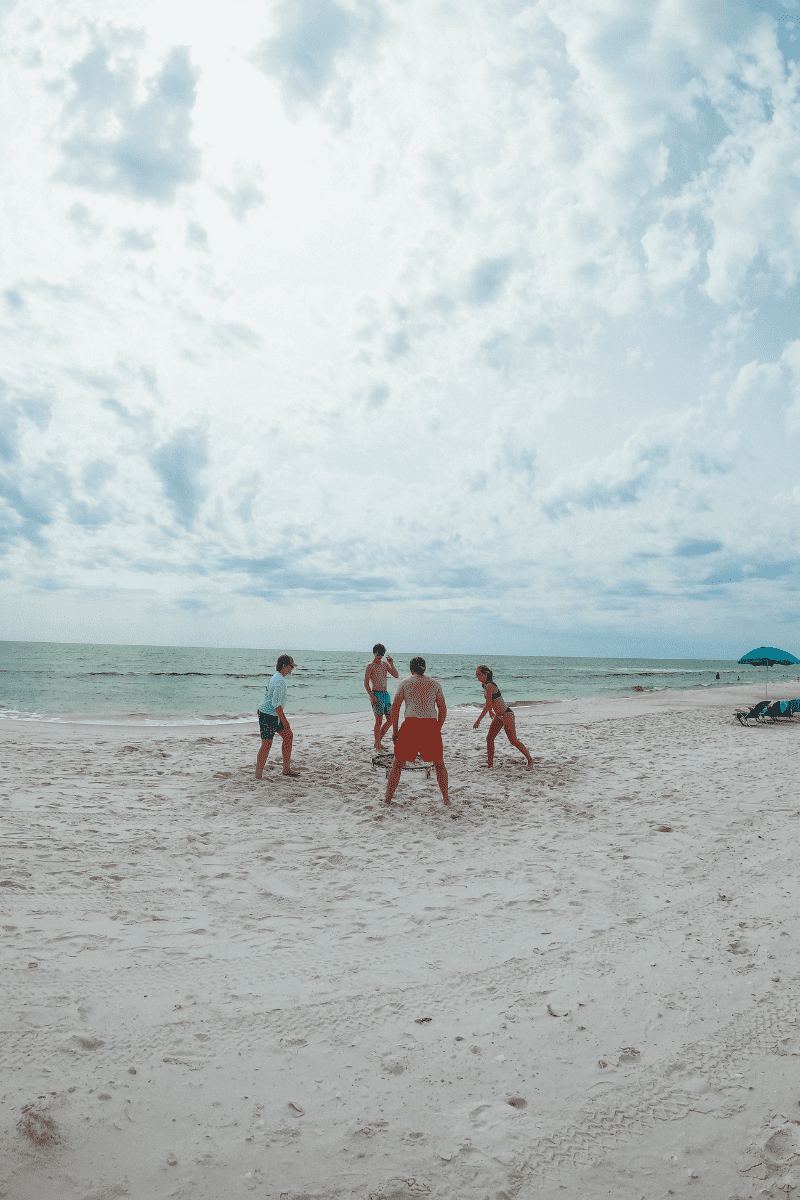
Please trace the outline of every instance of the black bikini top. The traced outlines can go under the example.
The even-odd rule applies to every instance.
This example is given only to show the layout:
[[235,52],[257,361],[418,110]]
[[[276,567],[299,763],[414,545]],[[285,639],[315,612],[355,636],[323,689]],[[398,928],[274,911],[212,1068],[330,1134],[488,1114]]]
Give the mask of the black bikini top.
[[494,700],[501,696],[501,694],[500,690],[496,688],[496,684],[495,686],[495,690],[493,694],[492,695],[491,699]]

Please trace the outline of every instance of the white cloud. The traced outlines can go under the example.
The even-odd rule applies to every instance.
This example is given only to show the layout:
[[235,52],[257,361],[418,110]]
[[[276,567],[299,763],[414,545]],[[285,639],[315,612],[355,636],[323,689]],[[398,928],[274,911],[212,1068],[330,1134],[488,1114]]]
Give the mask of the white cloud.
[[800,432],[800,340],[795,340],[787,345],[781,357],[781,364],[787,368],[790,376],[793,402],[786,410],[785,418],[786,422],[786,433],[791,434]]
[[727,396],[727,406],[730,411],[734,411],[744,406],[753,406],[779,386],[781,379],[781,370],[779,364],[769,363],[760,363],[753,361],[740,368]]

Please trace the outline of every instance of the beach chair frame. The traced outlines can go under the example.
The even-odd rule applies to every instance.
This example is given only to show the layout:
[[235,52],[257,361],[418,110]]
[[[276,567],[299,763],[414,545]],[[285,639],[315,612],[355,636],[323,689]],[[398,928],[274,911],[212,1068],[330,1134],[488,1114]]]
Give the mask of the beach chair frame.
[[[394,753],[390,751],[373,756],[371,762],[374,769],[383,767],[388,778],[394,763]],[[423,763],[418,753],[417,758],[414,763],[403,763],[401,770],[425,771],[426,779],[430,779],[432,765]]]
[[767,700],[757,702],[749,711],[741,710],[737,710],[735,714],[736,718],[743,727],[749,727],[749,721],[754,719],[757,724],[762,725],[768,723],[763,720],[764,712],[768,704]]

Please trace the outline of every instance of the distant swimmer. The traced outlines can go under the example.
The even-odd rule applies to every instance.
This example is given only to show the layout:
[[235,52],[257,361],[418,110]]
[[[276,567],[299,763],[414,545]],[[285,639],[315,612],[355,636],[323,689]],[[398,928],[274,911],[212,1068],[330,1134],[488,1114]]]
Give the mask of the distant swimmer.
[[520,750],[527,759],[529,769],[532,765],[532,759],[527,749],[516,736],[515,717],[513,711],[503,699],[500,691],[493,679],[493,672],[486,666],[482,665],[476,668],[476,677],[483,687],[485,698],[485,705],[473,728],[477,729],[486,714],[492,712],[492,721],[487,736],[488,768],[493,766],[495,740],[500,730],[504,729],[511,744]]
[[[426,665],[424,658],[416,657],[410,661],[411,675],[400,683],[391,706],[395,760],[387,782],[386,803],[390,803],[397,787],[403,762],[413,762],[419,752],[424,762],[433,762],[445,805],[449,804],[447,771],[444,764],[441,731],[447,712],[445,699],[438,679],[424,676]],[[405,702],[405,718],[398,732],[400,709]]]
[[276,733],[282,738],[283,776],[298,777],[298,772],[292,770],[290,764],[293,738],[293,734],[283,707],[287,690],[286,679],[296,665],[290,655],[284,654],[277,659],[275,674],[271,678],[267,687],[264,699],[258,709],[258,717],[262,742],[257,758],[255,776],[257,780],[262,779],[262,773],[272,746],[273,739]]
[[[386,748],[382,743],[382,739],[391,723],[390,713],[392,702],[386,687],[388,673],[395,678],[400,678],[391,656],[386,655],[386,648],[379,642],[373,647],[374,658],[367,666],[364,677],[364,687],[370,699],[375,717],[374,738],[375,750],[386,752]],[[386,719],[381,728],[381,723],[385,715]],[[382,661],[385,654],[386,662]]]

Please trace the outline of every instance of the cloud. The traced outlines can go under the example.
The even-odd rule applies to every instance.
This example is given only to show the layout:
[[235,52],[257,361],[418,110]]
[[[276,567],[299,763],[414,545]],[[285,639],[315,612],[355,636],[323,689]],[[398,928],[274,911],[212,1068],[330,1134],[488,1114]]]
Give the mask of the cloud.
[[679,546],[674,552],[676,556],[685,557],[706,556],[717,552],[722,549],[722,543],[718,541],[712,540],[706,541],[698,540],[696,541],[688,541]]
[[198,222],[190,221],[187,225],[185,242],[188,248],[201,250],[207,252],[209,249],[209,244],[207,231]]
[[544,492],[541,508],[544,514],[551,520],[557,520],[579,509],[590,510],[621,507],[637,503],[643,491],[651,485],[658,471],[669,462],[671,453],[670,446],[661,440],[644,444],[638,435],[627,440],[621,449],[612,453],[604,460],[593,460],[581,471],[568,473],[557,480]]
[[263,339],[258,332],[241,322],[227,322],[216,325],[213,330],[214,337],[220,345],[227,347],[242,345],[252,348],[261,346]]
[[221,557],[217,565],[221,571],[250,576],[251,582],[237,589],[240,595],[271,597],[283,597],[286,593],[299,591],[311,594],[386,597],[397,594],[397,581],[389,577],[365,574],[359,575],[343,570],[323,570],[308,561],[304,564],[305,554],[297,550],[289,553],[253,558],[237,556]]
[[535,449],[526,445],[520,439],[518,430],[507,436],[501,456],[501,464],[514,475],[524,477],[528,483],[532,483],[536,472],[536,464],[537,454]]
[[86,464],[83,468],[81,474],[82,485],[90,493],[95,493],[106,483],[114,477],[117,472],[116,466],[112,463],[100,460],[96,460]]
[[369,389],[367,397],[367,407],[378,410],[383,408],[392,391],[386,383],[375,383]]
[[199,177],[200,151],[191,143],[192,113],[195,104],[197,71],[191,64],[187,47],[175,47],[167,54],[160,71],[144,84],[144,98],[139,98],[139,80],[135,65],[130,58],[120,58],[112,64],[110,48],[98,40],[89,52],[69,70],[74,90],[64,110],[64,119],[71,127],[70,135],[61,143],[65,161],[59,173],[62,179],[97,192],[116,192],[139,199],[165,203],[172,201],[179,185],[192,183]]
[[648,228],[641,240],[646,255],[649,280],[654,289],[667,290],[688,282],[700,259],[700,251],[697,245],[695,231],[683,229],[671,229],[659,223]]
[[251,210],[265,204],[265,194],[251,181],[241,181],[233,190],[222,186],[218,190],[220,196],[226,201],[235,220],[240,223],[244,221]]
[[45,430],[50,422],[52,414],[52,405],[47,401],[37,398],[23,396],[16,393],[0,379],[0,459],[10,463],[19,457],[22,431],[25,420],[31,422],[41,431]]
[[51,404],[38,398],[29,398],[16,394],[0,380],[0,497],[0,544],[7,545],[20,537],[37,547],[45,547],[43,530],[55,521],[57,501],[70,498],[71,492],[69,481],[63,471],[45,457],[37,462],[26,462],[25,448],[36,444],[50,423]]
[[88,528],[98,528],[109,523],[112,519],[112,512],[108,507],[99,505],[90,505],[82,501],[73,500],[67,507],[68,518],[71,523]]
[[91,241],[96,239],[102,231],[102,223],[96,220],[89,208],[84,204],[76,202],[71,207],[68,213],[69,219],[86,241]]
[[123,248],[132,250],[145,252],[155,249],[156,243],[155,235],[153,230],[140,231],[132,228],[121,231],[120,238],[120,243]]
[[712,572],[701,582],[711,586],[745,582],[749,580],[776,580],[786,576],[796,574],[798,570],[798,564],[796,560],[786,560],[758,565],[739,559],[720,566]]
[[484,305],[496,299],[510,274],[512,266],[511,260],[507,258],[485,259],[473,269],[467,289],[467,297],[470,302],[477,305]]
[[185,528],[190,528],[207,493],[207,487],[200,482],[200,476],[208,464],[208,443],[206,434],[198,428],[188,429],[177,431],[171,439],[163,443],[149,457],[150,465],[158,476],[176,519]]
[[740,408],[756,405],[779,385],[781,380],[781,367],[774,363],[760,363],[753,361],[741,367],[734,382],[727,395],[727,404],[729,411],[735,411]]
[[786,431],[790,434],[800,432],[800,339],[795,339],[785,347],[780,360],[782,366],[788,370],[790,378],[790,385],[793,402],[786,410],[785,417]]
[[56,577],[52,576],[42,576],[34,581],[34,587],[38,590],[48,592],[64,591],[69,585]]
[[274,35],[262,42],[253,56],[253,61],[265,74],[279,81],[285,98],[289,103],[315,102],[334,79],[338,62],[347,51],[372,41],[377,34],[381,24],[378,11],[372,4],[362,4],[354,12],[330,0],[285,0],[275,10],[277,29]]
[[136,429],[149,429],[152,423],[152,415],[147,412],[139,414],[132,413],[125,405],[113,398],[105,398],[101,403],[101,407],[115,414],[124,425]]

